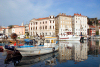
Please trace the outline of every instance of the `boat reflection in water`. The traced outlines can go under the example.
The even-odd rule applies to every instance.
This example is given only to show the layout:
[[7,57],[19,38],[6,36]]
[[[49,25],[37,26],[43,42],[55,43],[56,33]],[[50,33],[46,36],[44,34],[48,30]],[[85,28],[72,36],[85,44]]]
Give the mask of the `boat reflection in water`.
[[[51,66],[56,65],[56,57],[58,56],[58,52],[54,52],[54,53],[47,54],[39,56],[27,57],[22,57],[21,61],[20,62],[17,66],[20,67],[18,66],[24,67],[24,66],[28,67],[36,64],[39,65],[38,62],[39,63],[43,62],[42,65],[50,65]],[[41,63],[40,65],[41,67]]]
[[74,60],[76,65],[76,62],[80,62],[85,60],[89,57],[87,57],[87,53],[88,49],[87,42],[81,43],[79,42],[81,41],[59,41],[59,56],[57,58],[60,63],[65,62],[68,60]]
[[[43,55],[39,56],[27,57],[22,57],[21,59],[21,56],[16,58],[12,58],[12,56],[13,54],[10,55],[11,59],[10,58],[6,58],[5,62],[6,64],[11,62],[12,61],[15,65],[17,67],[17,66],[20,67],[25,67],[23,66],[27,67],[31,67],[29,66],[34,67],[43,67],[50,66],[48,67],[52,66],[56,66],[58,67],[58,65],[63,65],[61,66],[65,65],[66,67],[73,66],[75,65],[73,64],[77,65],[78,62],[79,64],[78,63],[79,67],[82,67],[80,66],[84,65],[84,67],[86,67],[92,64],[93,66],[94,67],[96,66],[97,67],[94,62],[97,62],[97,66],[99,63],[99,59],[96,59],[100,57],[100,42],[92,41],[87,42],[87,41],[88,40],[84,41],[84,43],[80,43],[80,41],[59,41],[59,50],[56,52]],[[70,64],[66,61],[72,62]],[[91,63],[91,59],[93,60]],[[9,56],[8,54],[7,57]],[[95,59],[92,59],[93,58]],[[18,63],[19,62],[21,63]]]
[[14,51],[16,52],[8,50],[7,51],[6,50],[7,54],[6,58],[4,62],[6,64],[14,63],[14,65],[16,65],[21,61],[22,57],[22,55],[18,52],[20,51]]

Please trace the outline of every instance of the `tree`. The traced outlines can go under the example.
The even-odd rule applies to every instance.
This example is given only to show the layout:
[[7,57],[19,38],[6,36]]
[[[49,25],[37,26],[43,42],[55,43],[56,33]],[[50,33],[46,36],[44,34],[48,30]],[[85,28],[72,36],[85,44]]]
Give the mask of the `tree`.
[[99,22],[98,24],[98,20],[96,20],[96,26],[98,26]]
[[17,36],[17,34],[16,33],[12,33],[11,36],[12,39],[16,40]]
[[92,20],[91,22],[89,18],[88,21],[88,25],[93,25],[92,22]]
[[96,35],[99,35],[99,31],[96,31]]
[[13,25],[10,25],[8,26],[10,29],[14,27]]

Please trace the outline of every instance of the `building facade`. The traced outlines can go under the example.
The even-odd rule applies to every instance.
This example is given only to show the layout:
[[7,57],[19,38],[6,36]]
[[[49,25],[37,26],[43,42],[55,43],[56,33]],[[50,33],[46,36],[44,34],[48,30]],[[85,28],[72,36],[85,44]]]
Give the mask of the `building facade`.
[[29,24],[25,24],[24,27],[25,25],[25,34],[29,33]]
[[12,33],[16,33],[18,36],[21,35],[25,35],[25,27],[23,26],[14,26],[12,29]]
[[39,37],[41,34],[42,36],[49,35],[55,35],[55,18],[52,14],[51,16],[45,18],[41,18],[35,19],[35,18],[31,20],[30,19],[29,28],[29,35],[32,36],[36,36],[38,33]]
[[93,26],[89,25],[88,34],[89,36],[93,36],[96,35],[96,31],[95,26]]
[[74,15],[72,19],[72,30],[74,34],[75,35],[79,35],[77,36],[82,35],[87,35],[87,16],[84,16],[80,14],[74,14]]
[[71,15],[67,15],[64,13],[61,14],[61,13],[55,17],[55,22],[56,22],[55,26],[56,30],[55,31],[56,35],[64,34],[66,32],[72,32],[72,19]]

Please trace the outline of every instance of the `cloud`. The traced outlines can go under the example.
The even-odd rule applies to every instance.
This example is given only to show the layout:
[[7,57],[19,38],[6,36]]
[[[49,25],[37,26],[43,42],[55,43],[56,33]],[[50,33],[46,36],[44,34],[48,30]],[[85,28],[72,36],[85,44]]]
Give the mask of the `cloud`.
[[[98,14],[100,11],[100,6],[98,1],[92,0],[93,1],[89,0],[88,1],[86,0],[76,0],[78,1],[72,0],[0,0],[0,25],[6,25],[4,26],[13,25],[11,24],[16,25],[21,25],[21,24],[24,20],[24,25],[27,21],[28,24],[30,20],[34,18],[48,17],[49,15],[53,15],[57,16],[57,14],[61,13],[65,13],[69,15],[72,15],[77,12],[90,17],[94,15],[95,16],[100,14]],[[99,17],[100,18],[99,16],[96,17]]]
[[13,24],[18,24],[18,25],[22,23],[23,21],[27,22],[26,21],[28,22],[33,18],[45,17],[46,16],[49,14],[49,10],[48,12],[49,9],[52,5],[52,1],[50,0],[45,0],[47,1],[41,0],[34,1],[36,0],[33,1],[29,0],[8,0],[10,1],[6,0],[8,1],[2,0],[0,3],[0,15],[1,21],[0,19],[1,22],[0,23],[7,25],[8,23],[8,25]]

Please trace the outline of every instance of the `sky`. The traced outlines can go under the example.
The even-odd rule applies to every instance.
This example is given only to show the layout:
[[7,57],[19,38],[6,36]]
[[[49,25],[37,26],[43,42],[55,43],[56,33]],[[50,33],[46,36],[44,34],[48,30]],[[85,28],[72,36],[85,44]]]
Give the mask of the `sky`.
[[100,18],[100,0],[0,0],[0,26],[6,26],[6,27],[10,25],[21,25],[23,21],[25,25],[26,24],[29,24],[29,21],[34,18],[38,18],[49,17],[51,15],[57,16],[60,13],[66,13],[66,15],[72,15],[73,17],[74,13],[80,13],[78,14],[82,13],[81,14],[90,18],[95,18],[96,16],[99,20]]

